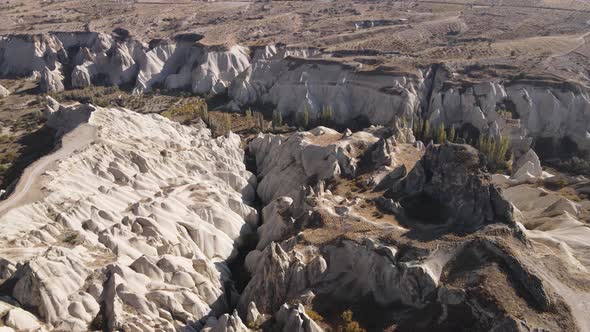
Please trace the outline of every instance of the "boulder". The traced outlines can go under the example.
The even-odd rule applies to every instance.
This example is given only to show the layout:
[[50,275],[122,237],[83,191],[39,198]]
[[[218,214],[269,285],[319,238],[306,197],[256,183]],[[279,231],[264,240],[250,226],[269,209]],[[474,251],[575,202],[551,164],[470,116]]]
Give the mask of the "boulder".
[[376,168],[383,166],[389,166],[394,163],[394,153],[395,141],[392,136],[389,138],[381,138],[378,142],[373,145],[371,155],[372,166]]
[[250,302],[248,306],[246,317],[246,321],[249,326],[253,326],[257,324],[262,317],[256,306],[255,302]]
[[519,158],[513,167],[514,173],[511,177],[511,179],[520,182],[525,182],[537,179],[543,176],[543,170],[541,165],[540,160],[535,151],[531,149]]
[[54,92],[60,92],[64,90],[64,86],[63,81],[64,78],[62,74],[59,69],[51,70],[49,68],[45,68],[41,73],[41,77],[39,85],[40,90],[47,93]]
[[10,95],[10,94],[9,90],[4,87],[1,84],[0,86],[0,98],[4,98]]
[[6,315],[4,319],[4,324],[9,327],[17,331],[30,332],[37,331],[41,329],[41,325],[37,319],[34,315],[20,308],[12,308]]

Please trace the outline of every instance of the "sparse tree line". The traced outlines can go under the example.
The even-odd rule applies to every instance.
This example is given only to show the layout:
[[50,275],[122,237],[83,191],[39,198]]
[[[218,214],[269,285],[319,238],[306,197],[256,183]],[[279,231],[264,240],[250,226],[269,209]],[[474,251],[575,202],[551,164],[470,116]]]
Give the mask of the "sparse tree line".
[[182,103],[178,104],[171,107],[167,110],[161,113],[162,116],[172,119],[176,119],[181,120],[184,122],[189,122],[195,119],[200,118],[207,124],[209,120],[209,116],[208,107],[205,101],[201,100],[196,102]]
[[232,128],[232,113],[225,113],[220,116],[222,117],[213,117],[209,115],[207,103],[201,100],[198,102],[194,102],[176,105],[161,113],[161,115],[171,119],[180,120],[184,123],[190,123],[195,119],[199,118],[213,130],[218,133],[224,133],[230,131]]
[[[259,131],[266,131],[267,127],[263,114],[260,112],[253,112],[250,108],[245,111],[246,125],[250,127],[254,128]],[[275,124],[282,121],[282,117],[280,119],[276,116],[276,110],[273,114],[273,127],[281,125]]]
[[[485,155],[488,163],[488,168],[492,171],[509,171],[512,164],[512,156],[509,150],[509,141],[507,137],[496,138],[488,134],[480,134],[476,141],[471,141],[457,132],[455,126],[446,127],[443,122],[436,126],[432,126],[429,120],[416,115],[411,121],[413,134],[417,139],[427,144],[432,140],[435,144],[452,143],[467,143],[479,149],[481,153]],[[210,117],[208,111],[206,102],[200,103],[189,103],[176,106],[162,113],[165,117],[174,118],[182,118],[191,120],[199,117],[215,131],[224,133],[232,130],[232,113],[225,113],[220,117]],[[295,120],[297,127],[301,130],[306,130],[317,125],[330,126],[334,124],[334,112],[332,106],[325,106],[315,118],[312,114],[310,107],[306,104],[301,111],[295,114]],[[269,130],[262,113],[254,111],[250,108],[245,111],[246,126],[262,132]],[[282,112],[273,110],[271,124],[273,132],[284,126],[284,122]],[[408,122],[406,118],[401,118],[401,127],[408,127]]]
[[461,136],[456,130],[454,125],[447,127],[442,123],[433,128],[428,120],[421,117],[415,117],[412,122],[412,128],[415,138],[427,144],[432,141],[436,144],[442,144],[447,142],[452,143],[462,143],[469,144],[475,147],[486,157],[488,169],[493,172],[500,171],[506,172],[511,170],[513,157],[510,151],[510,142],[509,138],[504,136],[496,138],[489,134],[480,134],[476,141]]
[[[301,130],[306,130],[318,125],[329,126],[333,125],[334,113],[333,108],[330,106],[323,107],[321,112],[314,118],[308,105],[305,105],[302,111],[296,113],[294,118],[297,128]],[[258,112],[253,112],[249,108],[245,113],[248,124],[261,131],[267,130],[262,113]],[[284,126],[285,124],[282,113],[275,109],[272,114],[272,118],[271,125],[273,130],[277,130],[279,128]]]
[[314,118],[311,112],[309,105],[305,104],[303,110],[296,114],[296,123],[298,128],[305,130],[318,125],[325,126],[332,126],[334,123],[334,109],[330,106],[324,106],[319,114]]

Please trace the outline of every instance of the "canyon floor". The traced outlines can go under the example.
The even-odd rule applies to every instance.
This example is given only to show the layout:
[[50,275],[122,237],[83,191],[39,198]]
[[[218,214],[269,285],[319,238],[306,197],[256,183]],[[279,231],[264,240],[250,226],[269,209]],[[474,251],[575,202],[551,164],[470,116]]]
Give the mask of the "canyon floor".
[[292,331],[315,332],[411,331],[590,331],[590,2],[581,0],[373,1],[228,1],[150,0],[86,1],[0,0],[0,331],[202,331],[207,332]]

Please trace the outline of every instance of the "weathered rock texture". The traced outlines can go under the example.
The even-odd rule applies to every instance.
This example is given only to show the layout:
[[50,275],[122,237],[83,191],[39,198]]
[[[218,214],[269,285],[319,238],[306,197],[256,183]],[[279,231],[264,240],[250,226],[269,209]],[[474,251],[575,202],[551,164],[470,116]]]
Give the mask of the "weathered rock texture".
[[[401,152],[411,144],[389,143],[370,132],[342,135],[320,128],[307,133],[298,133],[288,138],[263,134],[250,142],[250,151],[256,158],[260,179],[259,192],[265,203],[257,248],[248,254],[245,263],[252,276],[239,301],[238,310],[245,316],[274,315],[273,327],[305,326],[306,318],[284,303],[297,304],[299,313],[309,307],[320,313],[334,313],[336,302],[340,308],[354,308],[367,329],[382,330],[395,326],[413,328],[418,320],[424,329],[518,330],[523,329],[551,329],[576,330],[577,326],[584,328],[581,304],[569,309],[575,300],[586,299],[586,293],[576,297],[567,294],[576,286],[572,279],[559,286],[555,275],[546,271],[552,263],[543,256],[517,226],[512,206],[482,167],[479,152],[468,146],[451,144],[429,147],[406,177],[407,156]],[[364,168],[362,174],[342,172],[343,166],[364,160],[394,160],[387,168],[392,175],[384,177],[384,188],[352,192],[346,197],[339,196],[339,185],[370,178],[383,170],[378,162]],[[382,197],[385,188],[395,188],[404,203],[404,197],[429,196],[415,207],[434,212],[431,220],[406,218],[410,207]],[[371,200],[378,202],[390,201],[390,214],[401,218],[366,216],[366,209]],[[364,153],[348,153],[337,159],[333,148],[356,142],[365,142]],[[313,168],[305,164],[303,156],[309,149],[326,158],[314,158]],[[268,188],[286,188],[283,192],[264,191]],[[389,151],[384,159],[378,151]],[[273,186],[265,186],[265,181],[273,182]],[[423,152],[413,147],[417,156]],[[257,310],[251,314],[253,301]],[[279,154],[281,159],[271,158]]]
[[4,87],[1,85],[0,86],[0,98],[3,98],[9,96],[10,94],[9,90],[8,90]]
[[249,49],[240,45],[226,46],[210,46],[198,43],[201,36],[194,34],[181,35],[173,40],[156,40],[146,45],[130,37],[121,30],[111,35],[93,32],[58,32],[45,35],[13,35],[0,37],[0,75],[38,76],[43,91],[59,91],[69,87],[84,87],[96,84],[116,85],[131,88],[139,94],[157,88],[189,91],[200,94],[227,94],[229,98],[228,109],[239,109],[252,104],[272,104],[286,116],[293,116],[304,109],[309,109],[312,115],[317,115],[326,107],[333,108],[335,122],[346,124],[365,122],[376,124],[390,124],[403,117],[410,121],[420,114],[429,119],[432,125],[465,126],[493,136],[509,135],[521,154],[527,151],[533,138],[552,141],[554,146],[565,140],[581,153],[590,152],[590,99],[587,89],[575,84],[540,78],[528,79],[492,79],[485,82],[464,82],[457,79],[452,71],[444,66],[432,65],[422,70],[402,71],[395,68],[365,68],[362,63],[353,62],[347,63],[335,58],[329,53],[314,48],[273,45]]
[[399,193],[392,190],[389,195],[399,198],[406,212],[412,217],[431,223],[446,223],[456,231],[473,231],[487,224],[498,222],[504,222],[508,224],[514,224],[510,203],[502,197],[501,190],[492,183],[490,175],[483,169],[485,163],[478,151],[469,145],[449,144],[438,145],[429,145],[424,156],[410,172],[405,180],[403,192]]
[[[205,127],[185,127],[157,115],[142,115],[123,109],[106,109],[89,106],[58,107],[54,105],[59,110],[48,111],[48,123],[67,133],[75,122],[83,124],[65,136],[79,134],[80,128],[94,131],[93,139],[80,149],[64,157],[35,179],[31,188],[40,187],[39,199],[25,199],[11,209],[2,209],[1,224],[2,291],[24,308],[34,313],[51,329],[77,331],[86,330],[93,322],[111,330],[134,330],[155,331],[200,328],[209,317],[216,317],[231,308],[235,298],[228,264],[236,255],[240,237],[253,231],[257,223],[257,211],[248,205],[255,199],[256,178],[245,169],[239,136],[232,134],[214,139]],[[234,330],[243,326],[235,318],[222,316],[220,320],[228,328],[213,331]],[[17,192],[2,206],[21,195]]]

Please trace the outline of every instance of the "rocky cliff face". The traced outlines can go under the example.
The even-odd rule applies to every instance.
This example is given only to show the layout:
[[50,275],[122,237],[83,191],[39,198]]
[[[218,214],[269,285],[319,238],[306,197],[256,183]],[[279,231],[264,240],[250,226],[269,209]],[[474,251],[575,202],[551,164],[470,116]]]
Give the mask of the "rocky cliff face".
[[1,224],[2,292],[9,300],[36,314],[46,325],[47,329],[78,331],[95,324],[114,330],[191,330],[201,328],[209,317],[216,317],[232,308],[235,300],[228,263],[236,256],[241,236],[253,232],[258,220],[257,211],[248,205],[255,199],[256,178],[245,169],[239,136],[232,134],[214,139],[205,127],[185,127],[156,115],[142,115],[123,109],[106,109],[89,106],[60,107],[50,110],[48,123],[68,133],[63,140],[78,142],[87,139],[87,143],[66,154],[69,142],[55,153],[63,154],[58,163],[44,168],[43,159],[32,165],[33,175],[20,181],[32,181],[27,192],[16,191],[2,206]]
[[[371,127],[363,131],[342,133],[322,127],[288,136],[262,134],[250,141],[248,150],[256,160],[257,177],[246,170],[239,137],[233,134],[213,139],[205,126],[185,127],[156,115],[140,115],[124,109],[107,109],[86,105],[65,107],[49,98],[46,111],[47,123],[63,136],[61,149],[32,165],[9,199],[0,203],[0,295],[0,322],[15,330],[83,330],[97,328],[151,331],[247,331],[251,329],[317,332],[342,325],[339,315],[350,307],[361,325],[371,330],[412,330],[419,320],[421,330],[583,330],[588,294],[583,288],[588,264],[585,226],[574,218],[582,208],[573,202],[519,186],[506,189],[507,195],[492,182],[477,151],[465,145],[423,145],[415,140],[408,128]],[[258,241],[242,262],[250,277],[239,295],[229,265],[236,257],[244,239],[256,236]],[[416,216],[407,198],[428,196],[418,207],[432,212],[428,221]],[[262,219],[251,205],[258,195],[263,204]],[[531,154],[520,164],[534,163]],[[554,271],[569,271],[572,275],[562,275]]]
[[296,48],[283,45],[274,45],[249,49],[240,45],[226,46],[208,46],[198,43],[200,35],[182,35],[171,41],[158,40],[146,45],[130,37],[123,30],[110,35],[92,32],[74,33],[55,33],[47,35],[17,35],[0,37],[0,71],[1,75],[38,76],[43,91],[59,91],[69,87],[84,87],[97,84],[116,85],[132,88],[138,93],[150,91],[155,88],[178,89],[200,94],[227,94],[229,98],[227,108],[237,110],[252,104],[270,104],[287,116],[308,109],[316,115],[325,107],[332,107],[336,122],[350,124],[359,119],[375,124],[389,124],[402,117],[410,120],[420,113],[435,125],[442,123],[459,127],[467,124],[481,132],[495,136],[502,134],[510,136],[515,144],[523,153],[527,151],[533,139],[546,139],[558,144],[565,139],[582,153],[590,151],[589,127],[590,101],[587,89],[579,85],[547,79],[529,79],[493,78],[484,82],[462,80],[454,73],[437,65],[418,70],[402,71],[391,68],[374,67],[358,62],[333,58],[331,53],[312,48]]
[[[252,276],[241,296],[237,309],[244,315],[249,314],[253,301],[261,315],[271,315],[284,310],[284,303],[298,303],[328,316],[345,308],[353,308],[356,316],[366,328],[384,330],[393,326],[403,330],[414,330],[419,320],[421,330],[459,329],[492,330],[562,329],[574,331],[585,324],[576,303],[587,295],[574,298],[567,291],[575,282],[560,289],[553,274],[544,272],[549,261],[543,259],[543,249],[535,249],[519,221],[521,216],[483,168],[478,152],[466,145],[431,145],[424,151],[403,139],[389,140],[373,129],[353,135],[339,134],[319,127],[310,132],[298,133],[288,138],[263,134],[251,142],[249,148],[256,158],[260,180],[259,193],[266,206],[263,210],[258,246],[248,254],[245,263]],[[426,195],[432,199],[413,206],[405,201],[408,196]],[[430,211],[432,220],[425,220],[410,213],[413,208]],[[580,263],[564,258],[570,268],[577,269]],[[305,155],[313,152],[313,164],[305,163]],[[382,195],[388,187],[388,193],[399,189],[401,195]],[[385,215],[373,212],[371,206],[377,206]],[[575,255],[585,256],[582,249]],[[339,155],[338,148],[348,152]],[[412,170],[406,176],[405,167]],[[361,168],[348,167],[361,164]]]
[[41,87],[43,91],[53,92],[60,91],[67,87],[81,88],[93,85],[113,85],[127,87],[133,87],[136,92],[149,92],[155,85],[169,89],[181,89],[200,94],[215,93],[223,93],[231,80],[248,67],[250,60],[248,49],[240,46],[224,47],[209,47],[196,43],[200,36],[179,36],[174,42],[159,41],[147,46],[121,32],[111,35],[90,32],[76,33],[58,33],[37,36],[15,35],[0,38],[0,72],[4,75],[37,76],[41,78]]
[[[487,224],[499,222],[514,224],[510,203],[502,197],[500,190],[492,183],[490,175],[483,170],[485,163],[476,149],[467,145],[446,144],[438,146],[430,145],[426,150],[425,155],[410,172],[398,191],[395,184],[386,195],[400,200],[408,216],[429,223],[433,222],[446,224],[456,232],[473,231]],[[429,210],[423,207],[429,205]]]
[[516,80],[512,82],[491,82],[460,84],[452,82],[451,75],[447,70],[439,68],[433,71],[432,91],[428,107],[427,116],[434,126],[443,123],[448,126],[460,127],[465,124],[469,124],[481,132],[494,136],[509,135],[519,152],[526,152],[532,139],[549,139],[558,142],[564,139],[571,139],[579,150],[588,151],[588,135],[589,129],[587,125],[590,114],[590,97],[585,89],[568,83],[551,81],[547,82]]

